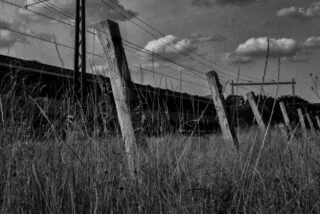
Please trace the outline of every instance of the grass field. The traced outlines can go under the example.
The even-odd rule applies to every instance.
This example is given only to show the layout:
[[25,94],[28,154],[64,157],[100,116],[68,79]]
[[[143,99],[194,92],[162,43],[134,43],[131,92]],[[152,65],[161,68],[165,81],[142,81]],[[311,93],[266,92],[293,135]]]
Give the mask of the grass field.
[[240,131],[240,151],[238,155],[230,142],[225,142],[218,136],[209,136],[195,137],[171,134],[156,138],[148,137],[145,142],[139,144],[140,167],[140,182],[125,180],[122,162],[124,156],[120,136],[113,135],[94,138],[86,135],[69,136],[65,141],[54,135],[48,135],[40,140],[26,134],[18,134],[24,130],[17,127],[13,129],[2,129],[0,133],[1,142],[0,149],[0,193],[1,213],[320,213],[320,138],[311,134],[307,140],[301,135],[289,141],[276,129],[272,129],[266,139],[255,128]]

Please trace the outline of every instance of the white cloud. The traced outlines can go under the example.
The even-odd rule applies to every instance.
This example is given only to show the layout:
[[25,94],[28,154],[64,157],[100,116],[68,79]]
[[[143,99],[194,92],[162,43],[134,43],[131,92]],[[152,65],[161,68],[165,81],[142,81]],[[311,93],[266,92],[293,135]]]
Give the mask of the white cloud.
[[[259,38],[250,38],[245,42],[241,44],[233,51],[227,54],[223,57],[223,61],[227,63],[235,64],[244,63],[251,63],[257,59],[261,59],[266,57],[267,52],[268,48],[268,37],[261,37]],[[279,57],[293,60],[298,61],[302,61],[302,58],[307,58],[299,54],[303,48],[303,46],[293,39],[287,38],[276,39],[271,37],[269,40],[269,57]]]
[[[172,35],[167,35],[165,37],[150,41],[139,54],[144,58],[149,60],[152,58],[152,54],[150,52],[152,52],[157,55],[161,55],[164,58],[168,59],[177,60],[183,56],[184,57],[189,55],[197,50],[199,48],[193,43],[192,39],[179,39],[179,38]],[[160,59],[155,57],[156,60],[162,60]],[[144,51],[145,50],[149,51],[148,52]]]
[[198,33],[194,33],[192,34],[191,34],[189,38],[195,43],[212,42],[224,41],[228,39],[224,36],[220,34],[212,35],[205,35]]
[[136,65],[134,66],[139,67],[141,66],[141,68],[145,69],[160,68],[161,66],[162,65],[157,62],[153,63],[154,64],[150,63],[148,63]]
[[[320,37],[315,36],[311,36],[304,41],[300,43],[293,39],[286,38],[278,39],[273,38],[269,39],[270,48],[269,53],[270,57],[276,57],[280,56],[283,60],[291,62],[307,62],[310,60],[310,56],[313,54],[312,49],[320,49]],[[268,44],[267,37],[262,37],[260,38],[252,38],[241,44],[234,50],[224,55],[222,58],[223,61],[230,64],[250,63],[258,59],[264,59],[267,53],[267,48]]]
[[14,32],[15,31],[27,34],[30,34],[47,40],[52,41],[53,37],[53,36],[46,33],[38,33],[28,28],[24,25],[18,22],[11,20],[0,20],[0,49],[3,49],[8,48],[12,46],[17,43],[29,44],[32,38],[29,37],[25,35]]
[[313,36],[308,38],[307,38],[305,42],[304,43],[304,47],[307,48],[320,48],[320,36],[318,37]]
[[[245,43],[239,45],[235,51],[234,50],[235,54],[247,56],[265,56],[268,48],[268,38],[266,37],[262,37],[258,38],[252,38],[248,39]],[[299,47],[298,42],[293,39],[284,38],[278,39],[271,38],[270,40],[269,38],[269,45],[270,49],[269,50],[270,56],[274,57],[281,56],[291,56],[295,54],[299,49]]]
[[[29,8],[31,10],[19,9],[17,14],[27,23],[31,23],[49,21],[49,20],[40,15],[36,15],[33,11],[38,13],[47,15],[47,16],[65,20],[74,18],[75,10],[75,0],[51,0],[47,3],[41,3],[32,5],[39,0],[26,0],[26,5],[31,5]],[[138,15],[134,12],[126,9],[120,4],[118,0],[86,0],[86,18],[91,24],[95,24],[106,19],[110,19],[120,21],[124,21],[132,18]],[[61,11],[68,16],[66,17],[62,17],[61,14],[57,13],[57,10]],[[52,5],[56,7],[56,9],[52,9]]]
[[96,65],[91,68],[94,75],[95,74],[105,76],[109,76],[108,67],[105,65]]
[[295,18],[301,20],[307,20],[320,17],[320,2],[316,2],[309,7],[307,8],[301,8],[303,7],[298,8],[293,6],[292,7],[284,8],[279,10],[276,15],[279,17],[290,17]]
[[222,61],[228,64],[245,64],[252,63],[254,60],[254,58],[249,56],[244,56],[238,55],[234,53],[228,53],[223,56]]

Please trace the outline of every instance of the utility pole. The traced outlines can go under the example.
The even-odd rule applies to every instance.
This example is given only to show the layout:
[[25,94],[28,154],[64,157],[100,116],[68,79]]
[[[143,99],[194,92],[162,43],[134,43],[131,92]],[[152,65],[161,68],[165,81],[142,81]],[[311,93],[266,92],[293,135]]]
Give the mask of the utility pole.
[[[85,0],[76,0],[75,23],[75,37],[74,50],[75,48],[74,55],[74,73],[73,80],[74,90],[74,94],[76,99],[79,99],[79,95],[80,95],[81,99],[82,106],[84,106],[85,101],[86,87],[86,26],[85,28],[86,24],[85,18],[86,20],[85,11],[86,11],[85,6]],[[80,82],[79,74],[81,70],[81,80]],[[80,94],[79,94],[79,89],[81,89]]]
[[234,81],[232,79],[231,84],[231,94],[234,95]]
[[295,96],[295,87],[296,83],[294,78],[292,78],[292,96]]

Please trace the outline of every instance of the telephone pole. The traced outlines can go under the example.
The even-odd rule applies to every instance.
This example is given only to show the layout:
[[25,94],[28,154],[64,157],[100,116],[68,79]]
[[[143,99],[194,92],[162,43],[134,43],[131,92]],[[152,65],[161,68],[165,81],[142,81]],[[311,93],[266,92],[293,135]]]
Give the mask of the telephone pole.
[[[86,86],[86,27],[85,4],[85,0],[76,0],[75,21],[75,32],[74,55],[74,74],[73,78],[74,92],[75,97],[77,100],[81,97],[81,103],[84,107],[85,102]],[[80,71],[81,73],[81,81],[80,78]]]

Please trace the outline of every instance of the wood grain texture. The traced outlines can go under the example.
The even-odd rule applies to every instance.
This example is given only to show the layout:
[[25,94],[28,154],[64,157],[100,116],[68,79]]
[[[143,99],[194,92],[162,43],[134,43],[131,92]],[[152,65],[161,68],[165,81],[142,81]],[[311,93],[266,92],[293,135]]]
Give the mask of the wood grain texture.
[[248,100],[254,115],[256,121],[257,121],[259,128],[262,132],[265,132],[266,130],[266,126],[258,109],[258,107],[254,99],[254,93],[252,92],[250,92],[246,94]]
[[124,49],[120,32],[119,25],[113,21],[107,20],[100,23],[95,26],[97,30],[99,39],[103,49],[106,58],[106,62],[111,81],[111,85],[115,101],[117,113],[118,118],[120,126],[126,154],[127,158],[128,168],[130,176],[134,176],[138,169],[136,157],[137,153],[136,149],[136,137],[134,131],[131,115],[131,111],[129,101],[132,97],[130,93],[131,78],[129,69]]
[[311,131],[314,132],[315,130],[314,125],[312,120],[309,114],[310,113],[306,113],[306,115]]
[[300,123],[303,131],[306,137],[307,135],[307,131],[305,122],[303,114],[301,108],[298,108],[297,112],[298,110],[298,112]]
[[291,132],[292,130],[289,117],[288,116],[286,108],[284,103],[282,102],[279,103],[282,114],[284,119],[285,125],[287,130]]
[[239,150],[239,143],[233,127],[231,123],[231,121],[226,112],[226,106],[224,98],[222,92],[222,87],[219,81],[217,73],[215,71],[211,71],[206,74],[209,86],[213,100],[218,117],[220,126],[225,140],[229,140],[233,142],[237,150]]

